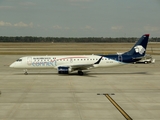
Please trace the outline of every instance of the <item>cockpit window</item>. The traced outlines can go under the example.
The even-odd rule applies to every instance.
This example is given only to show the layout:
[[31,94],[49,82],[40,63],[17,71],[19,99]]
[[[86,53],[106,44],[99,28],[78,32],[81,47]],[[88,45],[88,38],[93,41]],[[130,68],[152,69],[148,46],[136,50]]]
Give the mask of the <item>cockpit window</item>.
[[23,60],[21,59],[17,59],[18,60],[15,60],[19,62]]

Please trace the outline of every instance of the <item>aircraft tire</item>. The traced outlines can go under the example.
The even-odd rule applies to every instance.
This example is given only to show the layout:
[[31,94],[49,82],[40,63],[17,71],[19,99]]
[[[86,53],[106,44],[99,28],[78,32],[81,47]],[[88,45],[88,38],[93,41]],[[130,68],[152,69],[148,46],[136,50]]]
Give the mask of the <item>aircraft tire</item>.
[[82,76],[84,73],[82,71],[78,71],[78,74]]
[[28,75],[27,71],[26,73],[25,71],[24,75]]

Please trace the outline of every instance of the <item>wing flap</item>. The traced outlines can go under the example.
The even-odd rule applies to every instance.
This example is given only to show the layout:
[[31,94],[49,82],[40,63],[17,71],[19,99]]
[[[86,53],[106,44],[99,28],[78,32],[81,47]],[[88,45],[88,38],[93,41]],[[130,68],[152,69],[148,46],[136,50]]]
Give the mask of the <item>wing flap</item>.
[[84,70],[94,67],[94,65],[92,64],[82,64],[78,65],[72,65],[71,68],[75,70]]

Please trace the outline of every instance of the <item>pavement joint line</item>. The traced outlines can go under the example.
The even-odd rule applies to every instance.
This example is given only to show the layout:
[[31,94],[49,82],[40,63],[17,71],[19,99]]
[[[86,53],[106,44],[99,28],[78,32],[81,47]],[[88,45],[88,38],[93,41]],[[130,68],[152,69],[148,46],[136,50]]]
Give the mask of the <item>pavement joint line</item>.
[[103,94],[98,93],[97,95],[105,95],[108,99],[117,109],[127,120],[133,120],[120,106],[109,96],[111,95],[116,95],[113,93],[109,93],[111,94],[105,93],[101,93]]

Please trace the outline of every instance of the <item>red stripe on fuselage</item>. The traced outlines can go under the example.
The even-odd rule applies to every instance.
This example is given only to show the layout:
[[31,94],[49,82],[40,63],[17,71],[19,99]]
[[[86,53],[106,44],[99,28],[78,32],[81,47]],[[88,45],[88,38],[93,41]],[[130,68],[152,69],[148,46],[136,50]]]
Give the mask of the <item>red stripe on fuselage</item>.
[[87,57],[68,57],[64,58],[57,59],[60,60],[66,59],[77,58],[89,58]]

